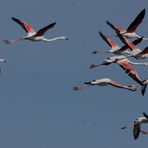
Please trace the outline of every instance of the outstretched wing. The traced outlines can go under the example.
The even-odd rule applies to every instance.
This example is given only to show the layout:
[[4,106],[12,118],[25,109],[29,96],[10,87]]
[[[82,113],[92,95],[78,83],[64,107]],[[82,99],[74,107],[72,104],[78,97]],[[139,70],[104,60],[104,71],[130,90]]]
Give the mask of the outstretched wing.
[[32,27],[29,23],[24,22],[19,19],[12,17],[13,22],[14,21],[22,27],[27,33],[32,32],[30,33],[35,33],[34,29]]
[[54,23],[50,24],[47,26],[43,28],[38,31],[37,30],[36,36],[43,36],[48,29],[49,31],[49,29],[54,27],[56,23],[55,21]]
[[134,80],[142,86],[143,86],[143,83],[138,75],[138,74],[133,66],[129,63],[127,59],[123,59],[116,62],[120,65],[120,66],[123,70],[124,69],[127,74]]
[[112,39],[107,36],[106,36],[103,34],[102,33],[100,30],[99,34],[104,41],[112,48],[120,48]]
[[120,88],[127,89],[132,91],[136,91],[136,88],[135,88],[131,86],[125,86],[114,81],[110,81],[110,83],[109,84],[115,87]]
[[121,27],[113,25],[113,24],[108,21],[105,22],[112,28],[112,29],[121,33],[125,33],[127,31]]
[[143,19],[145,15],[145,9],[143,9],[134,20],[129,26],[127,29],[127,32],[135,32],[136,28],[138,27],[141,22],[142,24]]
[[[130,47],[126,45],[125,45],[122,47],[117,51],[122,52],[126,50],[128,50],[126,49]],[[139,44],[142,40],[143,39],[139,38],[135,40],[131,43],[133,43],[135,45]]]

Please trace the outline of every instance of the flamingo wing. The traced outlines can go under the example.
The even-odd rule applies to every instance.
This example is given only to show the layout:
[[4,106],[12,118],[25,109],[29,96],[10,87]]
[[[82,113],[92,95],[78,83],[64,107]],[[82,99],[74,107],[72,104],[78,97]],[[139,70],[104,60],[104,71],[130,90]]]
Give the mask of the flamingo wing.
[[49,29],[54,27],[56,23],[55,21],[54,23],[50,24],[43,28],[38,31],[37,30],[36,36],[43,36],[48,29],[49,31]]
[[107,36],[103,35],[100,31],[99,34],[104,41],[111,47],[118,47],[119,49],[119,47],[112,39]]
[[142,86],[143,86],[143,83],[138,75],[138,74],[133,66],[129,63],[127,59],[125,59],[121,60],[117,61],[117,62],[121,68],[125,70],[126,74],[127,72],[129,76],[139,84]]
[[109,84],[115,87],[121,88],[125,88],[125,86],[114,81],[110,81],[110,83]]
[[127,31],[121,27],[113,25],[113,24],[108,21],[105,22],[112,28],[112,29],[121,33],[125,33]]
[[[135,45],[139,44],[142,40],[143,39],[139,38],[135,40],[131,43],[133,43]],[[117,51],[122,52],[126,50],[127,50],[128,46],[126,45],[125,45],[122,47]]]
[[139,53],[141,55],[148,54],[148,47],[146,47],[143,51]]
[[137,16],[134,20],[129,26],[127,29],[127,32],[135,32],[136,29],[141,22],[142,24],[143,19],[145,15],[145,9],[143,9]]
[[12,17],[12,20],[19,24],[28,34],[29,32],[34,33],[35,32],[31,25],[28,23],[24,22],[19,19]]
[[135,124],[134,123],[133,131],[133,135],[135,140],[138,138],[141,130],[141,124],[139,123]]
[[141,92],[143,96],[144,96],[147,86],[147,84],[144,84],[142,87]]

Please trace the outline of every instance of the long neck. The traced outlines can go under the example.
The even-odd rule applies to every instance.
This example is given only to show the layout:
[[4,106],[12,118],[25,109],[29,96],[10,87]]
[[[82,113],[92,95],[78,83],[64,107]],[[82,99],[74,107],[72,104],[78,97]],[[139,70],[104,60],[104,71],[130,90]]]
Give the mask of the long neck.
[[43,41],[48,42],[50,42],[58,40],[67,40],[67,37],[62,36],[58,36],[60,37],[57,37],[49,39],[43,38]]

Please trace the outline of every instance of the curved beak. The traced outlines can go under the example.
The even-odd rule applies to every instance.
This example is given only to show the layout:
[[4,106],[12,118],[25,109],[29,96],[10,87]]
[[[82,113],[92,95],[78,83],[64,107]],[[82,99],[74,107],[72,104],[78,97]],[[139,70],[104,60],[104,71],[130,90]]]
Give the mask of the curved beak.
[[87,81],[89,82],[84,82],[84,84],[89,85],[91,85],[91,81]]

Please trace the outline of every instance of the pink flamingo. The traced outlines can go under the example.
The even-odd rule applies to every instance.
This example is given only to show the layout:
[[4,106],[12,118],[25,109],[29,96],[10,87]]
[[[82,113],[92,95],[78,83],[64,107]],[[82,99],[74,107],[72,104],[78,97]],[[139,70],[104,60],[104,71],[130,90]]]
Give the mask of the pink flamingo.
[[135,140],[139,137],[140,133],[140,132],[144,134],[148,134],[148,132],[146,131],[141,130],[141,124],[146,123],[148,123],[148,115],[147,114],[143,112],[144,117],[143,115],[143,117],[139,117],[133,122],[135,123],[130,125],[124,126],[120,129],[125,129],[131,127],[133,127],[133,135]]
[[84,85],[78,86],[73,87],[74,90],[79,90],[87,87],[94,86],[104,86],[111,85],[118,88],[126,89],[132,91],[136,91],[136,89],[135,85],[129,86],[127,86],[123,85],[111,80],[112,79],[106,78],[101,78],[103,79],[99,79],[87,82],[84,82]]
[[[121,47],[112,40],[112,39],[105,35],[100,32],[99,33],[99,34],[104,41],[111,47],[111,50],[110,50],[106,52],[103,53],[113,53],[118,55],[123,54],[128,54],[129,52],[127,50],[128,46],[126,45],[125,45],[122,47]],[[140,43],[142,40],[142,38],[137,38],[139,39],[134,40],[132,43],[136,45]],[[100,53],[97,51],[93,51],[93,55],[94,54]]]
[[42,41],[49,42],[57,40],[68,40],[68,37],[64,36],[61,36],[50,39],[47,39],[43,36],[47,30],[53,28],[55,26],[56,22],[50,24],[43,28],[42,28],[36,32],[35,31],[29,23],[24,22],[19,19],[12,17],[12,20],[19,24],[22,28],[26,31],[27,35],[19,38],[15,40],[5,40],[3,41],[7,44],[11,44],[14,43],[18,41],[24,40],[37,41]]
[[[134,20],[129,26],[126,31],[125,29],[124,29],[118,26],[113,25],[121,34],[128,38],[136,37],[137,38],[141,38],[139,35],[138,36],[136,32],[135,32],[137,28],[142,22],[145,15],[145,11],[147,10],[143,9],[137,16]],[[112,29],[112,24],[108,21],[106,22]],[[143,40],[148,40],[148,38],[143,38]]]

